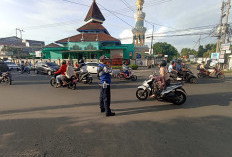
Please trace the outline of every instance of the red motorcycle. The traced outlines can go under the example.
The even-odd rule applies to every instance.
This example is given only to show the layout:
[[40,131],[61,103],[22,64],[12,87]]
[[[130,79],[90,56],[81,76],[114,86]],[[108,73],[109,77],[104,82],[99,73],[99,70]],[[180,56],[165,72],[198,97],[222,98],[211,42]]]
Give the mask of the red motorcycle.
[[133,70],[131,68],[127,71],[129,71],[129,76],[127,75],[128,74],[122,71],[119,73],[117,77],[120,79],[125,79],[135,81],[137,80],[137,76],[135,75]]
[[[221,79],[219,80],[224,80],[225,78],[225,76],[221,69],[215,68],[215,72],[214,73],[216,78]],[[209,73],[210,75],[210,72],[202,69],[200,70],[199,71],[197,75],[199,79],[200,78],[201,79],[202,78],[209,77],[210,79]]]

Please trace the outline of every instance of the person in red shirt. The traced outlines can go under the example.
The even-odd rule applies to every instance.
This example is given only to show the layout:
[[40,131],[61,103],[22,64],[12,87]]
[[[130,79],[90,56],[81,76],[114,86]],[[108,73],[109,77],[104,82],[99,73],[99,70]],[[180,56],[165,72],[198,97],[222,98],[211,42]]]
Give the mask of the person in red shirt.
[[66,76],[65,75],[65,74],[67,67],[66,61],[64,61],[66,60],[62,61],[62,64],[60,68],[57,72],[54,73],[59,76],[56,77],[57,85],[58,83],[57,87],[60,87],[61,85],[61,78]]

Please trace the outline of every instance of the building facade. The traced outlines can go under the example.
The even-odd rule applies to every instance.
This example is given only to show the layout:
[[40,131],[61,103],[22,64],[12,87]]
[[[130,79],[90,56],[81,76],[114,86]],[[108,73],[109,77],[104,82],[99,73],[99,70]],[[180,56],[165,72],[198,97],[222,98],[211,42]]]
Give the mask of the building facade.
[[107,29],[102,25],[105,19],[95,1],[94,0],[88,13],[85,19],[86,24],[78,29],[79,34],[59,40],[54,43],[50,44],[43,48],[43,58],[46,59],[50,58],[51,59],[69,59],[67,58],[76,59],[99,59],[103,55],[104,55],[111,59],[119,59],[117,58],[125,59],[129,59],[133,57],[134,48],[134,44],[121,44],[121,41],[111,36]]
[[35,51],[41,51],[44,46],[45,46],[45,42],[41,41],[31,40],[24,40],[15,36],[11,36],[13,37],[0,38],[0,55],[2,56],[7,55],[5,56],[10,56],[16,58],[18,57],[19,58],[23,57],[28,56],[35,53]]

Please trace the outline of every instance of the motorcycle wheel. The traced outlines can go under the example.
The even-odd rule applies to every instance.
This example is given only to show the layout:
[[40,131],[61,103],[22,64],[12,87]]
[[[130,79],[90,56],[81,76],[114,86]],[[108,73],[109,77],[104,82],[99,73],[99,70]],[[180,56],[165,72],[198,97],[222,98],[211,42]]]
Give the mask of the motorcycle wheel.
[[87,78],[86,83],[91,84],[92,84],[93,79],[91,78]]
[[69,84],[68,88],[75,90],[76,90],[76,83],[73,83]]
[[116,78],[117,77],[119,80],[121,78],[121,74],[117,74]]
[[137,76],[136,75],[132,75],[131,78],[132,81],[137,81]]
[[35,74],[38,74],[39,73],[37,69],[35,69]]
[[181,91],[176,91],[175,93],[175,97],[173,101],[172,99],[172,103],[176,105],[181,105],[185,103],[187,98],[185,93]]
[[218,73],[217,78],[223,81],[224,79],[225,81],[225,75],[223,74],[219,74]]
[[197,78],[193,77],[195,78],[191,78],[190,81],[190,83],[197,84],[198,84],[198,82]]
[[203,74],[199,73],[197,74],[198,78],[202,79],[204,77]]
[[53,78],[50,80],[50,84],[51,86],[56,88],[57,84],[56,80],[57,79]]
[[8,77],[7,76],[5,83],[9,85],[11,85],[12,84],[12,80]]
[[138,99],[143,101],[147,99],[148,97],[148,91],[143,89],[138,89],[136,92],[136,96]]

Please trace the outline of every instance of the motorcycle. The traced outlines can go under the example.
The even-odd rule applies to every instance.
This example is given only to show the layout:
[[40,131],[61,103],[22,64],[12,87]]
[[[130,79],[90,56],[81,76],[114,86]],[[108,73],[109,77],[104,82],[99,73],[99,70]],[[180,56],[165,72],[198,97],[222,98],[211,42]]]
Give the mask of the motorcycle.
[[133,70],[130,68],[129,68],[128,72],[129,70],[129,77],[125,72],[121,71],[120,74],[119,72],[117,77],[120,79],[126,79],[130,80],[135,81],[137,80],[137,76],[135,75]]
[[93,80],[93,78],[91,74],[92,73],[87,72],[85,73],[81,73],[80,71],[76,72],[78,73],[78,79],[79,77],[78,82],[83,82],[85,84],[92,84]]
[[142,86],[139,86],[136,92],[136,96],[138,99],[143,101],[147,99],[149,95],[150,96],[155,95],[155,98],[159,101],[163,101],[170,102],[176,105],[181,105],[185,103],[187,98],[187,96],[186,92],[183,88],[181,83],[171,85],[164,90],[163,91],[160,87],[159,81],[159,76],[155,75],[150,75],[148,80],[144,81]]
[[[75,90],[76,89],[77,81],[76,77],[74,76],[72,76],[69,80],[68,77],[65,81],[68,83],[65,85],[64,86],[62,80],[61,82],[61,86],[64,87],[69,87],[67,88]],[[54,74],[54,75],[50,80],[50,85],[53,87],[57,88],[57,84],[56,77],[59,75]]]
[[19,70],[21,70],[21,74],[25,73],[23,72],[30,74],[30,68],[26,66],[21,65],[21,69]]
[[[198,83],[198,79],[197,78],[190,69],[188,72],[187,70],[186,79],[185,77],[185,82],[192,83],[193,84],[197,84]],[[179,78],[177,75],[178,74],[170,73],[170,76],[171,82],[180,82],[184,81],[183,75],[182,74]]]
[[12,83],[11,74],[9,72],[5,72],[5,73],[0,74],[0,83],[5,83],[9,85],[13,84]]
[[[215,76],[217,79],[224,80],[225,78],[225,76],[221,69],[215,68]],[[203,78],[207,78],[205,77],[212,78],[209,76],[210,72],[203,70],[199,70],[198,75],[197,73],[198,78],[202,79]]]

